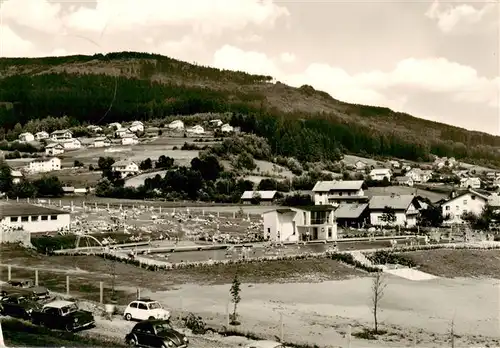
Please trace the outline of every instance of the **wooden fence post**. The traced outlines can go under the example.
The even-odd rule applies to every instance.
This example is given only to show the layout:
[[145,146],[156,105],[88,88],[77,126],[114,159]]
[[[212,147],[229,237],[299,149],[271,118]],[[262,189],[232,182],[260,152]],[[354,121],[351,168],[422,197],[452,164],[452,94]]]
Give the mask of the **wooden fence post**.
[[137,288],[136,294],[138,300],[141,296],[141,289],[139,288]]
[[12,268],[11,265],[8,265],[8,281],[12,280],[11,279]]
[[226,322],[228,329],[230,325],[230,319],[229,308],[230,302],[228,301],[226,305]]
[[283,317],[283,313],[280,313],[280,342],[283,343],[284,339],[284,328]]
[[68,274],[66,277],[66,295],[70,296],[69,295],[70,291],[70,278]]
[[351,348],[351,325],[348,325],[347,332],[346,337],[347,335],[347,347],[350,348]]
[[39,278],[38,269],[35,269],[35,286],[38,286],[39,284]]
[[103,304],[104,300],[104,285],[103,281],[100,281],[100,304]]

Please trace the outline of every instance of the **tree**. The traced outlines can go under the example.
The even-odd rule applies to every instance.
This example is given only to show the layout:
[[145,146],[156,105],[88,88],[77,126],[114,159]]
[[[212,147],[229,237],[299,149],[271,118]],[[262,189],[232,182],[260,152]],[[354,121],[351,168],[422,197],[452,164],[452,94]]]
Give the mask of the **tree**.
[[234,304],[232,317],[232,321],[231,321],[233,325],[237,325],[237,306],[241,300],[241,295],[240,297],[241,289],[241,284],[240,282],[237,274],[235,274],[232,283],[230,290],[231,298],[231,302]]
[[155,167],[159,169],[170,169],[174,164],[174,159],[170,157],[163,155],[161,155],[158,159],[156,163]]
[[152,169],[153,166],[152,161],[150,158],[146,158],[145,160],[140,163],[139,168],[141,170],[147,170]]
[[13,185],[13,180],[12,176],[11,169],[7,163],[1,160],[0,165],[0,192],[5,193],[9,192],[12,189]]
[[251,199],[251,204],[255,205],[259,205],[262,200],[262,198],[260,194],[261,193],[255,192],[254,192]]
[[98,166],[101,171],[103,171],[103,173],[107,171],[111,171],[111,168],[114,163],[115,163],[115,159],[111,157],[99,157],[98,162]]
[[385,280],[383,276],[381,271],[375,273],[373,277],[372,284],[372,312],[374,316],[374,333],[377,334],[378,332],[378,312],[380,308],[380,302],[383,297],[386,286]]
[[83,163],[80,161],[79,160],[75,160],[74,163],[74,167],[84,167],[84,163]]
[[386,206],[385,206],[382,213],[381,220],[385,222],[388,225],[390,225],[396,221],[396,215],[395,211],[392,207]]
[[421,210],[420,214],[418,218],[418,224],[423,227],[437,227],[441,226],[441,225],[444,220],[441,209],[438,207],[430,206],[430,205],[425,209]]
[[63,196],[64,192],[63,190],[63,186],[58,177],[54,176],[43,176],[42,178],[34,181],[33,183],[37,190],[38,196],[45,197],[59,197]]

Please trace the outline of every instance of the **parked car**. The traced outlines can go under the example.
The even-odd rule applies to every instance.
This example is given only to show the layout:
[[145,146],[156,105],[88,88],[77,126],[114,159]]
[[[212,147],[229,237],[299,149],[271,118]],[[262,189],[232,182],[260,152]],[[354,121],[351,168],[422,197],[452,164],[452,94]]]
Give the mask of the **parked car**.
[[131,302],[126,308],[124,312],[124,318],[129,321],[132,320],[138,320],[159,319],[168,321],[171,315],[169,310],[163,308],[161,304],[157,301],[147,298],[140,298],[136,300]]
[[28,291],[32,293],[35,299],[44,299],[49,298],[50,294],[48,289],[46,287],[40,286],[35,286],[34,282],[30,279],[14,279],[16,280],[11,280],[7,282],[10,286],[15,287],[26,289]]
[[281,343],[273,341],[267,340],[263,340],[259,341],[255,341],[244,347],[247,348],[288,348],[285,346]]
[[128,345],[135,346],[139,346],[153,348],[184,348],[188,347],[189,341],[187,337],[173,328],[168,321],[162,320],[146,320],[138,323],[134,326],[130,333],[126,335],[125,340]]
[[1,314],[23,319],[30,319],[33,312],[41,308],[41,305],[34,301],[26,297],[21,294],[10,294],[10,295],[2,297],[0,304],[0,312]]
[[73,332],[81,329],[93,327],[95,323],[94,315],[90,312],[79,309],[75,302],[61,300],[57,300],[44,305],[41,309],[32,313],[32,323],[36,325],[44,326],[48,328],[55,329],[65,330],[69,332]]

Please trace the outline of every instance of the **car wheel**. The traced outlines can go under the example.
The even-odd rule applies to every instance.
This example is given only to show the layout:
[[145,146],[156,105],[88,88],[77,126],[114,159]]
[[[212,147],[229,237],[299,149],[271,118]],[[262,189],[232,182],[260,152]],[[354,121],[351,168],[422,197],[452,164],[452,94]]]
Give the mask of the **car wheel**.
[[132,317],[130,313],[126,313],[125,316],[125,320],[129,321],[132,320]]
[[152,316],[151,316],[147,319],[150,320],[154,320],[156,319]]
[[133,346],[138,346],[138,342],[135,336],[131,337],[128,341],[128,345]]
[[65,327],[65,331],[69,332],[73,332],[74,331],[73,326],[72,324],[67,324]]

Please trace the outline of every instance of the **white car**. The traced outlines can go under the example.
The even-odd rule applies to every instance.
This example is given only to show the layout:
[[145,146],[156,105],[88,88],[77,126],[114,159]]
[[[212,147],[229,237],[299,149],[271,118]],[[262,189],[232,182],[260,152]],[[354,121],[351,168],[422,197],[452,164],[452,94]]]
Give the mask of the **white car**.
[[131,302],[127,307],[124,312],[124,316],[125,320],[151,320],[156,319],[165,320],[169,320],[171,315],[169,310],[163,308],[161,304],[157,301],[147,298],[141,298]]
[[282,344],[281,343],[267,340],[262,340],[260,341],[255,341],[246,345],[245,348],[288,348]]

